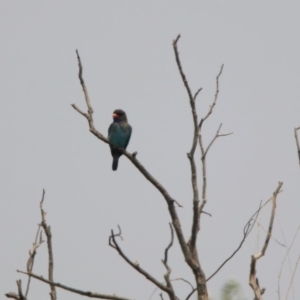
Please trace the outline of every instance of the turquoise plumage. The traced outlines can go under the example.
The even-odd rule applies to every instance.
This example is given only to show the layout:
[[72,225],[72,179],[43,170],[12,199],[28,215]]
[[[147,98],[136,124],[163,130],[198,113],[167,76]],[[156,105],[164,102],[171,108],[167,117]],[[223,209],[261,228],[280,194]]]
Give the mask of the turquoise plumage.
[[110,143],[111,155],[112,153],[113,159],[112,170],[117,170],[119,157],[123,154],[118,148],[122,148],[126,149],[130,139],[132,131],[132,127],[128,123],[126,114],[123,110],[119,109],[116,109],[113,113],[113,122],[110,126],[108,130],[108,139]]

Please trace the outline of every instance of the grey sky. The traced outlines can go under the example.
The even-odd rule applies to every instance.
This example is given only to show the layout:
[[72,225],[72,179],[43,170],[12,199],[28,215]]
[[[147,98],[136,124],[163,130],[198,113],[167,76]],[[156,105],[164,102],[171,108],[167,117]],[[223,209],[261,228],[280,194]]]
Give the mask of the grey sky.
[[[240,242],[243,226],[262,200],[269,198],[279,181],[285,182],[278,203],[278,217],[289,245],[299,224],[300,174],[292,128],[300,125],[300,59],[300,3],[296,1],[192,1],[188,2],[135,1],[0,1],[0,36],[1,156],[0,223],[1,251],[0,294],[16,290],[15,280],[23,277],[16,273],[16,269],[26,270],[26,263],[40,217],[39,206],[42,190],[46,189],[45,211],[53,232],[55,263],[55,280],[80,289],[116,294],[136,299],[148,299],[155,287],[129,267],[107,243],[110,230],[122,226],[124,240],[121,244],[128,256],[162,281],[165,270],[160,260],[170,238],[168,224],[170,220],[164,200],[127,159],[122,156],[117,173],[110,170],[112,160],[108,147],[89,133],[86,121],[69,105],[75,103],[85,110],[84,97],[79,83],[75,49],[79,50],[84,67],[84,76],[95,112],[94,117],[98,129],[106,135],[114,108],[124,108],[134,132],[127,150],[138,151],[138,158],[184,207],[179,212],[187,236],[190,231],[192,198],[189,165],[186,155],[191,146],[192,122],[188,100],[175,63],[172,41],[180,32],[179,50],[184,69],[193,90],[204,87],[197,101],[199,117],[205,113],[215,93],[215,77],[224,62],[225,66],[220,82],[220,93],[216,109],[204,128],[204,139],[208,143],[222,121],[222,133],[235,132],[232,136],[219,139],[208,154],[208,202],[206,208],[214,217],[203,216],[199,243],[201,260],[206,276],[210,275]],[[264,237],[264,231],[255,229],[241,251],[207,286],[216,300],[221,287],[229,278],[236,278],[242,285],[248,300],[253,298],[248,283],[250,256],[257,249]],[[272,240],[266,255],[258,264],[258,274],[261,285],[267,288],[265,299],[276,299],[277,277],[286,249]],[[177,245],[171,251],[170,256],[173,278],[182,277],[193,281]],[[34,271],[46,277],[46,248],[44,244],[38,251]],[[29,299],[46,299],[48,286],[33,280]],[[285,266],[281,287],[284,296],[289,282],[289,269]],[[182,299],[189,291],[189,286],[179,281],[176,286]],[[292,266],[299,255],[300,241],[299,237],[291,253]],[[284,243],[277,218],[273,237]],[[75,295],[59,290],[59,299],[80,299]],[[270,211],[269,205],[260,217],[266,228]],[[300,284],[295,286],[295,299],[300,297]],[[294,282],[299,282],[299,272]],[[152,299],[159,299],[157,292]]]

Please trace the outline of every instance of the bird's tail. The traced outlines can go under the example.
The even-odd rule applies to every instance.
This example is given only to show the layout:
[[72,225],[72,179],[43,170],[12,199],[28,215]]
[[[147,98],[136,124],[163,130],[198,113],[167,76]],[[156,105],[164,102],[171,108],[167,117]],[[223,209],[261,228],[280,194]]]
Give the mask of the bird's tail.
[[112,169],[114,171],[116,171],[118,167],[118,163],[119,157],[118,156],[114,156],[113,158]]

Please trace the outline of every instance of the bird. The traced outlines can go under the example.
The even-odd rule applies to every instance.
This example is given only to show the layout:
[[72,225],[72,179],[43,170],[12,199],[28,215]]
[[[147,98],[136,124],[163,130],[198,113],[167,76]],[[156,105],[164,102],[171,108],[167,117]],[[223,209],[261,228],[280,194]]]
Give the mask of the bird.
[[116,171],[118,167],[118,162],[119,158],[123,153],[117,148],[121,148],[125,149],[128,145],[131,135],[132,131],[132,127],[128,124],[126,113],[121,109],[115,109],[112,116],[113,118],[113,123],[109,126],[108,133],[108,138],[110,145],[111,153],[113,158],[112,169],[114,171]]

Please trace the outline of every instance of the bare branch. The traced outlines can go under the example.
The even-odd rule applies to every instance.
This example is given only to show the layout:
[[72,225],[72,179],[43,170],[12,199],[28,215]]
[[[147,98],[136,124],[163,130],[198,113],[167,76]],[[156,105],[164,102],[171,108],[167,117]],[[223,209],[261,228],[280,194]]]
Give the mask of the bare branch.
[[173,230],[172,225],[173,224],[169,223],[171,232],[171,240],[169,244],[165,250],[164,256],[164,260],[162,260],[162,262],[164,265],[167,271],[167,272],[164,276],[166,283],[166,284],[170,291],[168,294],[169,294],[170,299],[172,299],[176,300],[176,298],[174,290],[170,279],[171,269],[168,264],[168,252],[171,247],[172,247],[174,238],[174,234]]
[[165,253],[163,263],[166,264],[167,264],[168,258],[168,252],[171,247],[172,247],[174,238],[174,234],[173,230],[172,225],[173,224],[169,223],[171,234],[171,240],[169,244],[165,250]]
[[231,131],[231,133],[223,134],[219,134],[220,131],[222,126],[222,123],[221,123],[214,137],[204,152],[204,159],[205,159],[208,152],[210,148],[215,141],[218,137],[222,137],[227,136],[233,134]]
[[[202,89],[198,89],[193,98],[192,93],[185,75],[183,71],[182,65],[179,56],[177,45],[180,35],[179,35],[173,42],[173,47],[176,61],[178,68],[180,74],[188,95],[190,103],[192,114],[194,126],[194,132],[191,150],[187,155],[189,159],[190,163],[191,171],[191,178],[193,194],[193,219],[191,231],[191,236],[188,242],[188,245],[190,253],[185,253],[185,260],[192,270],[194,274],[197,286],[198,299],[208,299],[205,275],[200,265],[200,264],[196,247],[197,235],[200,229],[200,221],[199,202],[199,195],[197,177],[197,171],[194,156],[197,144],[198,139],[198,135],[200,139],[201,133],[200,135],[201,126],[198,126],[198,118],[196,110],[195,101],[197,96]],[[217,94],[216,94],[213,106],[214,106],[217,99]],[[205,203],[203,201],[202,209]],[[218,91],[218,85],[217,87],[217,93]]]
[[79,72],[78,76],[84,93],[89,115],[92,116],[93,112],[93,107],[92,109],[91,103],[89,98],[88,93],[84,80],[82,76],[83,68],[79,54],[78,50],[76,50],[77,58],[78,60]]
[[[29,252],[29,258],[27,264],[27,272],[31,273],[33,269],[35,255],[36,255],[38,247],[44,242],[42,238],[41,224],[39,224],[34,243],[33,244],[32,248]],[[26,291],[25,296],[26,297],[28,296],[30,284],[31,278],[29,275],[28,279]],[[39,242],[38,240],[39,238]]]
[[196,241],[197,235],[198,230],[199,232],[199,217],[198,212],[199,200],[199,196],[197,178],[197,171],[195,162],[194,158],[194,154],[196,149],[198,136],[199,132],[198,122],[198,118],[196,110],[195,101],[197,96],[202,89],[198,90],[193,97],[189,84],[183,71],[182,65],[181,63],[177,46],[177,43],[180,37],[179,34],[173,42],[173,47],[176,61],[178,69],[185,87],[187,91],[191,108],[194,126],[194,132],[191,150],[187,155],[189,159],[191,168],[191,177],[193,193],[193,221],[191,237],[189,241],[189,247],[194,250]]
[[8,293],[5,294],[7,298],[12,298],[18,300],[27,300],[26,296],[23,295],[22,288],[22,284],[21,280],[17,280],[16,282],[18,287],[18,294],[12,292]]
[[300,145],[298,137],[297,131],[300,130],[300,127],[296,127],[298,128],[294,128],[294,132],[296,143],[298,156],[299,162],[300,165]]
[[113,231],[112,229],[109,241],[109,245],[113,248],[117,250],[117,251],[124,260],[136,270],[143,275],[150,281],[163,291],[164,291],[169,294],[171,292],[169,288],[164,285],[156,280],[156,279],[143,269],[140,267],[138,262],[132,262],[124,253],[118,244],[115,238],[116,236]]
[[[47,225],[45,216],[47,215],[43,209],[43,203],[45,194],[45,190],[43,190],[42,200],[41,200],[40,204],[41,216],[42,220],[41,225],[43,228],[46,235],[47,240],[48,256],[48,278],[50,282],[54,282],[53,275],[54,261],[53,257],[52,240],[52,235],[51,231],[50,226]],[[51,300],[56,300],[56,292],[55,285],[50,285],[50,292]]]
[[44,278],[33,273],[24,272],[19,270],[16,271],[23,274],[25,274],[50,285],[51,286],[58,287],[65,290],[78,294],[92,298],[106,299],[113,300],[131,300],[128,298],[121,297],[114,295],[101,294],[97,293],[88,291],[84,291],[66,286],[57,282],[53,282]]
[[[270,238],[271,239],[277,243],[279,245],[283,247],[286,247],[286,245],[280,242],[274,237],[273,236],[272,234]],[[268,232],[258,220],[255,220],[255,222],[258,226],[259,227],[266,233],[268,233]]]
[[262,300],[262,294],[263,294],[265,290],[260,288],[258,279],[256,276],[256,263],[258,259],[265,255],[269,242],[272,232],[272,231],[276,209],[276,204],[277,196],[283,184],[283,182],[279,182],[277,187],[273,194],[272,201],[272,210],[270,219],[268,232],[263,246],[261,251],[254,255],[252,255],[251,259],[250,270],[249,283],[254,292],[255,296],[255,300]]
[[218,268],[214,273],[207,278],[207,282],[219,272],[227,262],[233,258],[236,253],[240,250],[246,239],[252,230],[256,220],[262,207],[261,204],[259,208],[253,215],[252,215],[244,227],[243,232],[243,237],[240,243],[236,249]]
[[186,298],[186,300],[188,300],[194,293],[197,289],[198,288],[194,288],[188,295]]
[[214,100],[207,113],[205,116],[205,117],[202,118],[200,123],[199,126],[201,128],[204,121],[211,115],[216,104],[219,92],[219,79],[221,75],[223,70],[224,64],[221,65],[220,71],[216,78],[216,90]]

